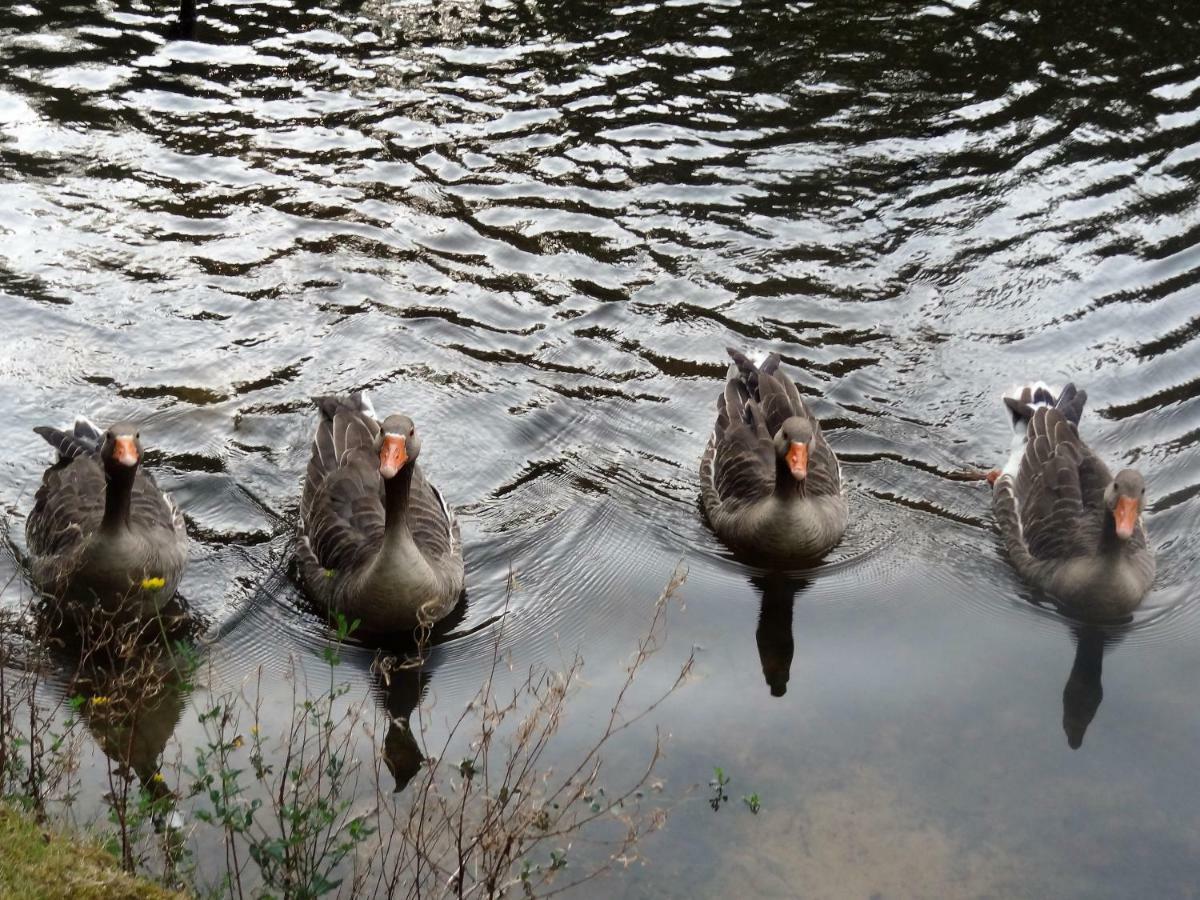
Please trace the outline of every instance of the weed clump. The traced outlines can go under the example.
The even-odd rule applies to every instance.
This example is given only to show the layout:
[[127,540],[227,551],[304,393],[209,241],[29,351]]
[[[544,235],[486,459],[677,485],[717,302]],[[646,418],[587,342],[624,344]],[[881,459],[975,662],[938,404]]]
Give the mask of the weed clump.
[[[204,687],[216,681],[208,651],[180,621],[122,622],[111,617],[91,622],[68,641],[54,629],[23,627],[40,619],[38,610],[9,622],[0,649],[0,794],[36,820],[74,822],[88,784],[79,771],[87,736],[104,753],[103,796],[90,799],[86,822],[125,872],[148,874],[164,886],[206,896],[316,898],[325,896],[432,897],[549,896],[635,862],[640,839],[665,824],[666,807],[651,777],[663,749],[657,728],[643,766],[634,772],[605,772],[604,757],[616,738],[655,712],[685,681],[693,665],[690,654],[668,685],[645,702],[632,703],[633,684],[664,641],[668,608],[684,579],[677,571],[659,598],[629,661],[606,722],[566,766],[552,747],[579,688],[584,661],[578,654],[559,670],[535,665],[520,671],[505,652],[505,614],[493,626],[490,665],[481,686],[465,707],[435,722],[434,704],[421,699],[428,640],[405,658],[380,656],[372,669],[387,693],[398,682],[415,684],[410,701],[384,715],[340,677],[342,649],[358,625],[339,616],[312,678],[312,660],[290,660],[291,709],[285,725],[270,727],[264,715],[264,671],[259,667],[237,688],[218,693]],[[187,711],[201,737],[190,750],[165,759],[178,725]],[[47,673],[69,661],[66,691],[51,689]]]

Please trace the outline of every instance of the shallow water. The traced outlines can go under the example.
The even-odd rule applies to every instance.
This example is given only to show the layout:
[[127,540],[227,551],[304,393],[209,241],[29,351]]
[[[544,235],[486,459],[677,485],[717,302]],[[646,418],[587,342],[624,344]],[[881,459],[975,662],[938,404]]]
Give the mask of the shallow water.
[[[1194,896],[1200,837],[1196,704],[1200,493],[1200,305],[1200,27],[1176,3],[1094,4],[1084,13],[1038,3],[776,3],[244,2],[205,3],[189,39],[169,39],[169,4],[35,2],[0,8],[0,347],[0,494],[15,552],[48,449],[30,429],[84,412],[99,422],[139,418],[154,473],[186,510],[194,544],[182,592],[209,625],[216,689],[325,646],[328,634],[287,579],[281,579],[313,423],[312,395],[369,388],[377,409],[410,413],[424,433],[423,467],[460,513],[468,567],[468,606],[434,657],[425,692],[450,710],[475,692],[513,569],[508,648],[523,665],[586,656],[588,680],[564,735],[565,753],[594,729],[657,594],[680,559],[690,573],[658,678],[698,647],[697,675],[657,715],[670,740],[657,776],[679,801],[665,830],[641,848],[650,862],[590,890],[605,896]],[[1010,443],[999,394],[1028,378],[1078,382],[1092,397],[1081,430],[1111,465],[1136,464],[1146,474],[1159,579],[1133,625],[1104,639],[1033,603],[998,551],[985,486],[955,479],[961,469],[996,465]],[[829,562],[801,577],[765,579],[724,552],[698,517],[696,475],[729,345],[779,353],[824,420],[849,484],[852,528]],[[734,804],[714,814],[702,787],[718,764],[732,775]],[[360,693],[373,690],[365,647],[341,667]],[[196,740],[194,709],[186,707],[171,747]],[[637,766],[648,747],[630,740],[610,763]],[[285,717],[291,692],[280,679],[267,714]],[[765,804],[753,817],[736,799],[753,789]]]

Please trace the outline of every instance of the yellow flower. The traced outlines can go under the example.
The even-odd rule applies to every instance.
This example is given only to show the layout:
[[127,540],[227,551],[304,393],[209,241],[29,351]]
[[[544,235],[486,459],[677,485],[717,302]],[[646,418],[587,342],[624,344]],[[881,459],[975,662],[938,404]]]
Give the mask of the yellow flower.
[[250,730],[252,735],[256,737],[259,735],[259,725],[253,725]]
[[165,779],[161,772],[157,772],[152,776],[151,780],[158,783],[165,783]]
[[156,591],[162,589],[165,585],[165,578],[156,576],[154,577],[144,577],[141,583],[141,587],[146,590]]
[[244,744],[244,740],[241,735],[237,735],[232,739],[231,745],[233,749],[240,749]]
[[110,703],[110,697],[98,695],[90,698],[91,705],[96,706],[106,705],[106,704]]

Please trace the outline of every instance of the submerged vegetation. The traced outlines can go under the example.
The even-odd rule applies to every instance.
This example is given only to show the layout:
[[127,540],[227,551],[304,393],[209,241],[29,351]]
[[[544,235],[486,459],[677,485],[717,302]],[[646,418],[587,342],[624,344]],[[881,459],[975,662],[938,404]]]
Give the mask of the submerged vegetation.
[[[694,662],[690,654],[664,688],[646,697],[634,684],[665,638],[667,612],[684,578],[678,571],[661,594],[629,661],[607,717],[591,741],[566,753],[554,742],[580,686],[584,660],[577,654],[560,668],[518,667],[505,651],[505,615],[494,628],[489,674],[462,710],[442,710],[420,701],[407,716],[385,715],[338,676],[342,649],[357,625],[339,617],[313,677],[314,660],[292,659],[287,675],[292,691],[290,721],[272,734],[263,715],[265,672],[260,668],[238,688],[219,692],[211,658],[180,622],[128,623],[106,616],[49,627],[45,610],[32,603],[6,627],[0,678],[0,783],[6,803],[22,812],[19,828],[76,826],[96,835],[103,848],[78,858],[81,866],[105,863],[152,879],[165,888],[201,896],[314,898],[323,896],[452,897],[544,896],[559,893],[638,860],[638,842],[666,822],[668,801],[652,776],[663,747],[655,728],[644,767],[634,772],[606,772],[603,758],[611,742],[643,720],[684,684]],[[383,685],[420,673],[430,649],[427,642],[406,657],[379,656],[373,669]],[[81,774],[85,730],[105,756],[104,794],[94,798]],[[189,704],[201,738],[169,760],[165,752]],[[66,692],[55,691],[47,676],[54,666],[69,670]],[[45,854],[34,854],[28,866],[39,867]]]

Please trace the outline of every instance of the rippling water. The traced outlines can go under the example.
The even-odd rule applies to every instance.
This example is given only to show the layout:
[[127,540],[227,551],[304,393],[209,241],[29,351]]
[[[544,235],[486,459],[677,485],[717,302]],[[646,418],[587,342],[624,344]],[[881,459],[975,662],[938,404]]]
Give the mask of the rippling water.
[[[1200,407],[1200,25],[1179,4],[835,3],[332,0],[204,3],[190,34],[163,3],[33,1],[0,8],[0,385],[0,496],[16,551],[47,449],[30,429],[86,412],[97,421],[140,418],[152,468],[186,510],[194,548],[182,591],[219,637],[213,663],[226,684],[324,643],[326,632],[279,570],[286,562],[318,393],[370,388],[377,409],[409,412],[425,433],[422,464],[460,512],[468,564],[468,604],[421,689],[452,706],[474,692],[510,567],[518,578],[508,639],[522,662],[552,662],[580,647],[590,674],[568,742],[608,708],[608,671],[631,650],[653,599],[681,558],[690,574],[670,653],[700,647],[698,675],[660,714],[672,737],[659,775],[680,795],[719,765],[765,800],[761,815],[686,799],[645,849],[649,864],[603,885],[603,896],[1194,895],[1200,842],[1196,684]],[[1001,460],[1010,440],[998,396],[1014,382],[1076,380],[1093,398],[1081,428],[1105,459],[1146,472],[1159,579],[1132,626],[1107,636],[1078,628],[1033,603],[998,551],[985,487],[954,476]],[[779,353],[824,420],[850,485],[852,524],[843,547],[818,571],[780,579],[744,568],[721,548],[698,518],[696,474],[729,346]],[[370,690],[365,647],[345,665],[360,691]],[[186,746],[198,733],[186,712],[174,740]]]

